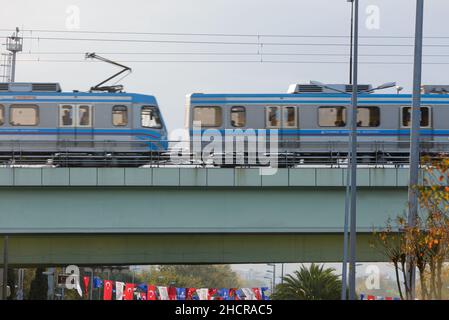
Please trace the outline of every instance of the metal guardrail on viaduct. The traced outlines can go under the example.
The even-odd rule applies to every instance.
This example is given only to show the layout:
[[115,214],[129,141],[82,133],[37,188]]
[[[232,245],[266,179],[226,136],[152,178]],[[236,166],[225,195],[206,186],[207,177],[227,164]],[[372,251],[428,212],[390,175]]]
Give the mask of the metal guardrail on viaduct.
[[[309,168],[279,169],[275,175],[260,175],[259,169],[173,168],[0,168],[0,233],[9,235],[9,260],[12,265],[117,264],[207,263],[305,262],[323,262],[340,261],[342,253],[346,170],[341,168]],[[358,261],[383,261],[379,251],[370,246],[373,228],[383,226],[387,219],[403,212],[406,208],[408,168],[359,168],[358,173]]]

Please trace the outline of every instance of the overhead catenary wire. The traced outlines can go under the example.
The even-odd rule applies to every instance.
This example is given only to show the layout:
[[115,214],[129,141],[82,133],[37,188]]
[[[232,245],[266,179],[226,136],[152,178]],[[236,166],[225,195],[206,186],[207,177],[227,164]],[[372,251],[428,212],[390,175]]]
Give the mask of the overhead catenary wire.
[[[24,35],[23,40],[36,40],[40,41],[44,40],[53,41],[81,41],[104,42],[136,43],[148,43],[171,44],[198,44],[221,45],[235,45],[280,46],[321,46],[344,47],[350,46],[350,44],[344,43],[326,43],[300,42],[302,43],[294,42],[268,42],[246,41],[211,41],[189,40],[159,40],[137,39],[128,39],[98,38],[82,38],[60,37],[47,37],[25,36]],[[365,43],[359,45],[362,47],[413,47],[413,44],[399,44],[395,43],[393,44],[377,43],[375,44]],[[423,47],[449,47],[449,44],[427,44]]]
[[[348,64],[344,61],[287,61],[265,60],[122,60],[119,62],[128,63],[256,63],[261,64],[265,63],[276,64]],[[93,61],[78,60],[74,60],[30,59],[17,60],[20,62],[32,62],[55,63],[98,63]],[[360,64],[383,65],[412,65],[414,62],[393,62],[371,61],[361,61]],[[423,62],[423,64],[428,65],[449,65],[449,62]]]
[[[125,31],[109,31],[87,30],[72,30],[50,29],[23,29],[20,31],[30,33],[51,33],[74,34],[92,34],[115,35],[139,35],[162,36],[181,36],[226,37],[254,37],[277,38],[348,38],[348,35],[329,34],[325,35],[321,34],[289,34],[247,33],[216,33],[172,32],[147,32]],[[376,39],[413,39],[413,36],[401,35],[360,35],[359,38]],[[449,39],[449,36],[426,36],[427,39]],[[13,32],[16,28],[2,28],[0,32]]]
[[[311,60],[307,59],[303,60],[294,59],[290,60],[286,57],[347,57],[348,53],[328,52],[298,52],[299,47],[328,50],[328,47],[349,47],[348,43],[313,41],[290,42],[286,41],[269,41],[261,40],[262,37],[297,38],[315,38],[320,39],[329,38],[345,38],[349,36],[335,35],[301,35],[271,34],[243,34],[221,33],[186,33],[152,32],[104,31],[97,31],[34,29],[24,29],[23,32],[29,32],[31,36],[23,36],[25,40],[50,41],[95,42],[165,44],[185,45],[200,45],[201,51],[196,52],[191,48],[181,51],[154,51],[133,49],[133,51],[107,50],[95,52],[108,55],[121,55],[120,61],[130,63],[235,63],[296,64],[343,64],[347,65],[347,61]],[[66,63],[83,63],[89,61],[74,59],[54,59],[49,57],[53,55],[84,55],[85,52],[69,51],[42,51],[31,48],[23,54],[38,57],[34,59],[20,59],[19,62]],[[395,61],[394,57],[403,58],[410,57],[414,54],[400,53],[373,53],[369,51],[360,55],[361,57],[384,58],[377,61],[361,61],[360,64],[371,65],[411,65],[413,62],[403,61]],[[164,39],[143,39],[92,37],[68,37],[40,36],[35,33],[83,34],[106,35],[137,35],[164,36]],[[249,37],[257,37],[256,41],[229,41],[185,39],[185,40],[167,38],[168,36]],[[397,48],[412,48],[414,44],[402,43],[371,43],[367,42],[358,46],[369,48],[384,48],[388,47]],[[365,36],[366,39],[408,39],[413,37],[406,36],[387,35],[383,36]],[[159,56],[169,56],[181,59],[128,59],[132,56],[142,58],[147,55],[155,58]],[[449,63],[440,59],[423,62],[427,65],[448,65]],[[430,58],[442,58],[449,57],[449,54],[440,53],[436,54],[427,53],[423,56]],[[447,43],[431,43],[424,46],[439,48],[449,47]],[[214,45],[223,45],[230,46],[228,52],[218,52]],[[240,50],[235,50],[240,46],[257,46],[257,50],[252,51]],[[290,49],[284,51],[280,50],[268,50],[261,51],[260,48],[269,46],[273,49],[277,46]],[[206,59],[213,56],[220,57],[232,57],[236,59]],[[437,36],[428,38],[439,39],[444,39],[449,37]],[[211,51],[203,50],[211,44]],[[0,29],[1,33],[10,29]],[[186,57],[199,57],[197,59],[192,59]],[[41,59],[41,54],[48,57]],[[274,57],[285,57],[278,60]],[[250,59],[256,56],[257,60]],[[246,56],[249,59],[241,59]],[[184,55],[187,59],[182,59]]]
[[[265,52],[261,54],[260,52],[189,52],[185,52],[179,51],[181,52],[97,52],[98,54],[117,55],[200,55],[208,55],[212,56],[216,55],[221,56],[261,56],[259,55],[268,56],[331,56],[348,57],[350,54],[342,53],[320,53],[314,52],[310,53],[286,52],[275,53]],[[20,54],[35,55],[84,55],[86,52],[70,52],[46,51],[42,52],[29,50]],[[413,54],[359,54],[359,56],[372,57],[413,57]],[[449,57],[449,54],[426,54],[422,56],[433,57]]]

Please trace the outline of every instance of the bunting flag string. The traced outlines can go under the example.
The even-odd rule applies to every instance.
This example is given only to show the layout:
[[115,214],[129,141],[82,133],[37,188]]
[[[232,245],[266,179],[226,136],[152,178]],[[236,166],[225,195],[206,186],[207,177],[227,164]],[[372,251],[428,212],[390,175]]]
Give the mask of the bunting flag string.
[[371,295],[361,294],[360,296],[360,300],[402,300],[398,297],[384,296],[379,296]]
[[[139,284],[120,282],[122,281],[104,280],[95,276],[90,284],[90,277],[84,275],[83,279],[84,291],[85,296],[89,297],[89,284],[94,289],[98,289],[98,297],[102,296],[102,300],[147,300],[151,301],[158,300],[270,300],[268,287],[246,288],[183,288],[172,286],[157,286],[144,283]],[[78,278],[76,288],[82,297],[82,293],[79,279]],[[373,296],[366,296],[362,295],[362,299],[371,299]]]

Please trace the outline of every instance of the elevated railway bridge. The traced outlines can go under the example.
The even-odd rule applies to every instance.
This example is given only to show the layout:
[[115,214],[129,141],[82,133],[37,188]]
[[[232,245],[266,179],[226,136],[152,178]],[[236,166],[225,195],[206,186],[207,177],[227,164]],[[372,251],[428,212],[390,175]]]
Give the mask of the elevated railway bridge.
[[[294,262],[333,262],[342,260],[346,168],[320,166],[278,169],[275,175],[261,175],[258,168],[153,167],[139,168],[94,168],[8,167],[0,168],[0,234],[9,235],[9,263],[13,266],[60,265],[156,264]],[[373,228],[384,226],[386,220],[405,211],[407,199],[408,167],[359,167],[358,174],[357,261],[383,261],[384,257],[370,245]],[[0,237],[0,248],[3,248],[3,237]]]

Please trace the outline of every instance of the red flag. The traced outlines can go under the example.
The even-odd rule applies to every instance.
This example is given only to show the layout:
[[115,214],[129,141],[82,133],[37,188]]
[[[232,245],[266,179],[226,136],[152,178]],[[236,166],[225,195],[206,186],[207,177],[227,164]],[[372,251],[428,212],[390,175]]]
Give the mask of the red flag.
[[386,300],[393,300],[393,298],[391,297],[386,297]]
[[187,288],[186,291],[186,300],[193,300],[193,296],[196,290],[195,288]]
[[217,289],[215,288],[209,288],[208,293],[208,300],[213,300],[215,299],[214,295],[215,296],[217,292]]
[[260,289],[258,288],[252,288],[253,293],[254,292],[256,299],[257,300],[262,300],[261,295]]
[[367,299],[368,297],[368,300],[377,300],[374,298],[376,297],[372,295],[368,295]]
[[83,277],[84,287],[86,297],[88,296],[89,280],[91,279],[87,276],[85,276]]
[[147,293],[145,292],[141,292],[140,295],[140,300],[147,300]]
[[113,281],[109,280],[104,280],[104,295],[103,299],[106,300],[112,300],[112,291]]
[[236,295],[237,288],[230,288],[229,292],[229,296],[231,299],[232,300],[240,300],[237,294]]
[[168,292],[169,300],[177,300],[177,296],[176,287],[172,286],[168,287]]
[[156,287],[151,285],[148,285],[147,294],[147,300],[157,300],[156,293]]
[[135,285],[130,283],[126,283],[125,285],[125,289],[124,300],[133,300],[134,296],[134,287]]

